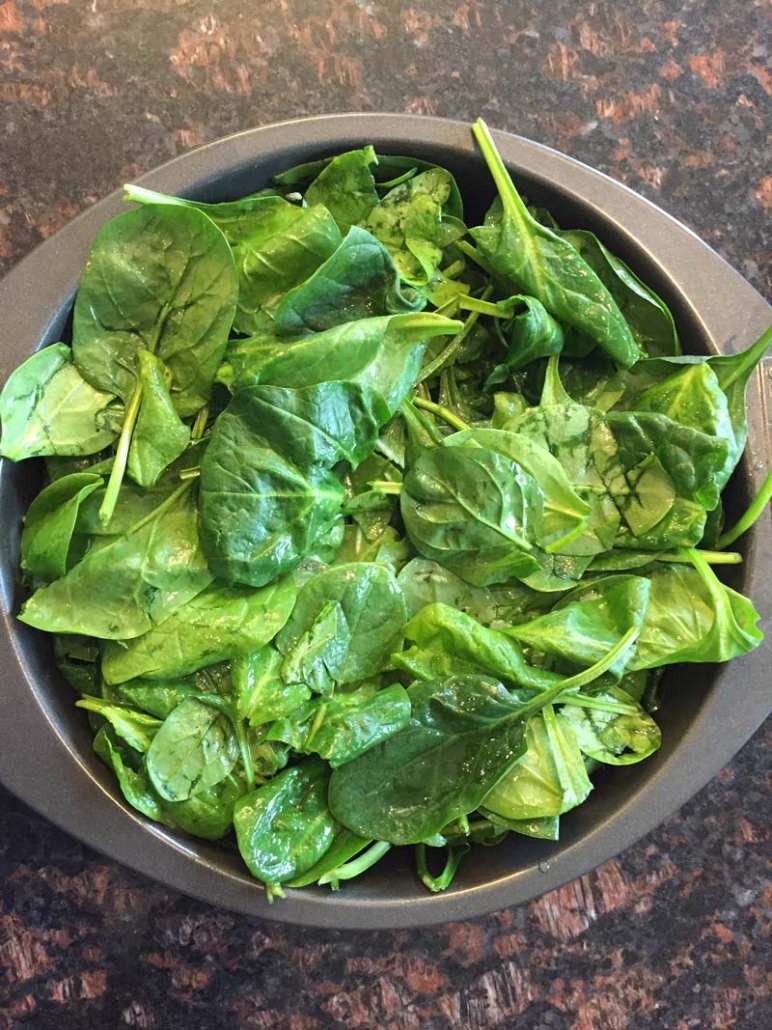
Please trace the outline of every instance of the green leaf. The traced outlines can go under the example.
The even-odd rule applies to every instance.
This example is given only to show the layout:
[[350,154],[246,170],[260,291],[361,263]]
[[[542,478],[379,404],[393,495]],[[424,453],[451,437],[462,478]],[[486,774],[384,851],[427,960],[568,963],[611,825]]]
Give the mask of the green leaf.
[[25,517],[21,545],[21,565],[25,575],[51,582],[65,575],[73,563],[73,538],[81,504],[104,482],[100,476],[84,472],[69,475],[55,481],[41,491],[32,502]]
[[176,411],[169,392],[170,377],[162,362],[148,351],[143,350],[138,353],[139,380],[142,385],[142,400],[131,441],[127,467],[129,475],[142,487],[153,487],[166,469],[184,452],[190,440],[190,428],[183,423]]
[[116,735],[136,751],[143,753],[148,752],[158,728],[162,725],[161,720],[123,705],[114,704],[96,697],[85,697],[76,702],[76,706],[100,715],[111,725]]
[[0,455],[14,461],[45,455],[88,455],[96,453],[114,441],[120,430],[121,405],[116,405],[114,393],[97,389],[84,379],[72,361],[72,352],[65,343],[56,343],[35,353],[10,374],[0,394],[0,421],[2,428]]
[[513,373],[532,361],[562,352],[564,341],[564,334],[560,325],[549,313],[541,302],[532,296],[517,295],[496,303],[497,314],[504,324],[496,324],[496,332],[506,351],[505,361],[497,365],[486,379],[485,388],[489,389],[497,384],[509,381]]
[[479,586],[505,581],[513,576],[522,578],[538,570],[538,562],[529,552],[534,535],[533,523],[541,516],[542,496],[533,479],[513,460],[494,451],[476,446],[456,446],[425,451],[406,475],[400,499],[402,515],[410,541],[424,557],[438,561],[466,581]]
[[474,126],[475,135],[494,179],[504,208],[483,226],[471,231],[484,259],[497,273],[510,279],[522,293],[535,297],[559,321],[588,335],[623,369],[632,366],[642,355],[628,325],[615,300],[601,280],[575,247],[551,229],[535,220],[515,188],[484,122],[478,120]]
[[342,232],[347,232],[351,227],[365,222],[368,216],[379,200],[370,166],[378,161],[374,149],[370,146],[360,150],[352,150],[335,157],[325,166],[307,188],[304,199],[308,205],[322,204],[329,210]]
[[245,794],[245,782],[232,773],[217,784],[182,801],[161,800],[161,807],[164,813],[169,816],[177,827],[197,837],[209,840],[219,840],[232,832],[235,803]]
[[262,588],[230,587],[216,583],[179,608],[162,623],[138,639],[107,644],[104,650],[102,668],[107,683],[121,683],[140,676],[162,679],[184,676],[217,662],[254,652],[268,643],[287,620],[295,602],[296,590],[290,576]]
[[508,827],[514,821],[529,821],[557,816],[581,804],[592,790],[592,784],[588,778],[577,737],[570,723],[556,719],[553,709],[549,705],[543,712],[531,717],[526,728],[527,750],[521,759],[495,786],[481,804],[494,820],[504,818]]
[[408,695],[403,687],[394,684],[378,691],[361,687],[351,693],[336,695],[330,698],[320,698],[301,705],[297,711],[274,722],[268,731],[267,739],[283,741],[300,753],[316,753],[334,769],[354,759],[369,749],[402,729],[410,719],[411,707]]
[[216,785],[228,776],[239,758],[239,748],[231,722],[225,715],[213,707],[192,698],[184,701],[168,716],[156,733],[147,754],[147,768],[152,785],[163,799],[174,802],[183,801]]
[[397,582],[403,594],[409,619],[414,618],[425,607],[434,603],[441,603],[470,615],[486,625],[496,617],[496,604],[493,593],[487,587],[474,587],[451,572],[438,562],[414,557],[397,575]]
[[[276,639],[277,648],[287,657],[281,675],[290,682],[302,677],[313,690],[321,686],[314,675],[314,662],[323,660],[330,679],[337,684],[353,683],[379,674],[397,644],[407,616],[403,598],[394,576],[384,565],[360,562],[335,566],[312,577],[301,589],[293,612]],[[325,624],[319,636],[308,635],[324,612],[329,620],[330,605],[334,605],[334,621]],[[328,637],[324,635],[324,627],[334,627],[336,631]],[[344,646],[337,646],[341,638]]]
[[235,311],[237,283],[232,253],[222,233],[206,216],[194,209],[156,205],[133,210],[114,218],[97,234],[76,296],[73,327],[73,356],[80,373],[96,388],[118,394],[128,404],[138,382],[138,353],[144,349],[157,356],[172,375],[171,398],[181,418],[193,414],[208,401],[214,376],[221,362]]
[[259,650],[242,656],[234,661],[232,669],[233,684],[235,689],[237,710],[240,717],[248,719],[252,727],[259,726],[290,715],[311,698],[311,691],[301,683],[285,683],[281,677],[281,668],[285,658],[273,646],[267,645]]
[[402,289],[397,269],[386,247],[367,231],[354,225],[331,256],[308,278],[285,294],[275,311],[274,324],[277,333],[290,335],[305,332],[320,332],[338,325],[377,315],[398,314],[419,311],[425,306],[425,299],[415,291]]
[[83,634],[107,640],[135,638],[163,622],[203,590],[212,580],[200,546],[195,495],[190,483],[185,483],[165,499],[149,514],[100,546],[95,546],[63,577],[35,592],[25,604],[19,617],[25,623],[50,632]]
[[124,199],[141,204],[168,205],[194,209],[206,215],[223,233],[231,244],[235,245],[262,237],[266,238],[283,227],[292,224],[300,209],[278,195],[272,195],[263,192],[234,201],[217,203],[204,203],[163,194],[134,185],[128,184],[124,186],[126,193]]
[[661,746],[661,731],[652,718],[621,689],[612,688],[592,695],[594,700],[617,702],[635,709],[634,713],[606,711],[567,704],[560,709],[559,719],[572,727],[582,752],[596,761],[612,765],[625,765],[634,764],[648,757]]
[[280,218],[269,227],[276,230],[269,235],[264,232],[245,240],[233,249],[238,273],[238,307],[233,325],[239,333],[259,332],[273,316],[283,296],[291,289],[304,281],[335,252],[342,242],[341,233],[331,214],[324,206],[318,204],[307,208],[299,208],[289,205]]
[[125,745],[121,746],[120,741],[110,735],[109,728],[106,724],[98,732],[94,740],[94,750],[108,767],[114,772],[121,790],[127,802],[139,812],[152,820],[169,826],[173,825],[172,820],[167,816],[157,793],[153,788],[144,763],[134,768],[127,757]]
[[330,847],[340,827],[328,809],[327,798],[329,771],[325,763],[317,759],[306,759],[303,763],[282,772],[263,786],[241,798],[235,805],[234,822],[240,853],[253,875],[267,885],[276,887],[301,875],[317,863]]

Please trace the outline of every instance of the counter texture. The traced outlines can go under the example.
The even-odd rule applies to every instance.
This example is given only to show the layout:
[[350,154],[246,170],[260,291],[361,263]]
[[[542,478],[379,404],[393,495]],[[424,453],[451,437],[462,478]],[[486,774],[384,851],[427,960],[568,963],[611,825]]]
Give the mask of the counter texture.
[[[300,115],[356,110],[403,111],[486,121],[558,148],[624,181],[688,224],[772,299],[772,64],[772,9],[767,0],[414,0],[26,0],[0,0],[0,270],[6,270],[73,216],[123,182],[179,153],[240,129]],[[345,934],[287,928],[213,909],[146,880],[88,850],[0,791],[0,1028],[236,1028],[438,1030],[516,1027],[521,1030],[644,1030],[772,1026],[770,808],[772,732],[768,724],[709,786],[656,832],[595,872],[528,905],[471,922],[420,931]]]

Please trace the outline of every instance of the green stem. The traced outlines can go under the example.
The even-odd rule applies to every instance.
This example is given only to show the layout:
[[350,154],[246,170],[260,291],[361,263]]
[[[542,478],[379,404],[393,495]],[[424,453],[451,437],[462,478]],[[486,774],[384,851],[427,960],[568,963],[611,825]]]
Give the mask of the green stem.
[[403,174],[385,182],[375,182],[376,189],[383,189],[388,190],[400,185],[408,181],[416,175],[418,170],[417,168],[413,168],[403,173]]
[[636,706],[618,702],[607,701],[597,698],[590,697],[586,695],[570,694],[564,700],[559,696],[554,703],[559,704],[563,703],[582,708],[615,713],[622,715],[635,715],[638,710]]
[[376,491],[385,495],[399,496],[402,491],[402,484],[395,482],[383,480],[373,480],[368,484],[372,490]]
[[138,377],[132,395],[127,407],[119,441],[104,498],[99,510],[99,518],[103,526],[107,526],[114,512],[125,473],[129,454],[132,436],[140,409],[143,389],[141,381]]
[[[422,369],[417,381],[417,386],[446,366],[456,354],[464,340],[476,323],[479,317],[479,313],[473,311],[467,319],[461,331],[453,338],[448,346],[427,365]],[[487,297],[491,295],[493,287],[489,284],[482,293],[479,303],[484,303]],[[460,299],[454,297],[453,302],[458,303]]]
[[191,480],[200,477],[200,467],[186,469],[182,470],[178,473],[178,478],[183,481]]
[[772,470],[767,475],[756,497],[742,517],[738,521],[732,529],[724,533],[718,540],[718,547],[722,549],[731,544],[752,527],[772,499]]
[[484,271],[490,275],[494,275],[495,271],[490,264],[482,255],[479,250],[465,240],[458,240],[455,245],[461,252],[476,264]]
[[[710,565],[732,565],[741,564],[743,560],[742,555],[738,552],[732,552],[700,550],[701,555]],[[692,560],[690,556],[685,552],[673,552],[661,554],[655,560],[673,563],[684,563],[691,564]]]
[[196,442],[202,438],[205,430],[209,415],[209,405],[207,404],[198,411],[191,433],[191,441]]
[[195,695],[197,700],[214,708],[226,716],[232,724],[237,740],[241,756],[246,782],[249,790],[255,790],[256,780],[251,750],[244,721],[239,718],[232,705],[224,698],[216,694],[211,694],[206,694]]
[[458,259],[444,269],[441,270],[441,274],[448,279],[453,279],[458,275],[465,270],[466,264],[462,259]]
[[452,882],[461,860],[469,850],[469,845],[465,843],[448,846],[448,856],[442,873],[436,877],[431,874],[426,859],[426,845],[420,842],[416,848],[416,858],[417,870],[419,877],[428,890],[434,893],[446,890]]
[[350,861],[322,875],[317,882],[321,885],[330,884],[333,890],[337,889],[338,882],[356,877],[378,862],[391,849],[391,844],[378,840],[358,856]]
[[534,221],[531,216],[516,189],[498,151],[487,126],[481,117],[473,125],[473,132],[493,178],[506,212],[518,220]]
[[443,437],[433,420],[416,410],[415,406],[409,401],[404,401],[401,406],[400,410],[408,429],[408,433],[411,427],[415,435],[420,436],[425,433],[436,446],[442,445]]
[[497,318],[503,318],[507,317],[500,309],[498,305],[484,300],[465,295],[458,299],[458,304],[461,309],[491,316]]
[[435,414],[441,418],[448,424],[460,431],[470,430],[470,426],[448,409],[443,406],[416,396],[413,402],[416,407],[422,408]]

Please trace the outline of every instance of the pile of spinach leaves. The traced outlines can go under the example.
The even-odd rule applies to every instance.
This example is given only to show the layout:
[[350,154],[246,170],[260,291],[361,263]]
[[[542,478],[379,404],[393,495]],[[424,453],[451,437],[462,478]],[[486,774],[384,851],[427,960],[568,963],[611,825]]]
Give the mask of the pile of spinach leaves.
[[29,593],[18,618],[52,634],[59,667],[92,721],[95,751],[113,771],[128,803],[149,818],[207,839],[234,838],[248,867],[273,898],[288,887],[339,883],[360,874],[397,845],[416,845],[418,874],[430,891],[446,889],[470,843],[495,844],[510,833],[557,839],[560,819],[589,795],[595,767],[640,762],[659,748],[658,691],[662,667],[679,662],[723,662],[756,648],[762,639],[752,602],[722,583],[713,568],[741,559],[727,548],[769,501],[770,482],[733,530],[724,531],[721,496],[747,441],[745,387],[772,340],[772,330],[743,353],[714,357],[683,355],[667,305],[589,231],[562,228],[518,193],[482,121],[473,129],[499,192],[481,226],[467,227],[458,185],[444,168],[363,148],[285,171],[265,190],[229,203],[205,204],[127,187],[134,208],[110,222],[96,237],[75,301],[72,340],[44,348],[11,374],[0,397],[1,452],[7,459],[45,458],[49,482],[29,507],[22,534],[22,571]]

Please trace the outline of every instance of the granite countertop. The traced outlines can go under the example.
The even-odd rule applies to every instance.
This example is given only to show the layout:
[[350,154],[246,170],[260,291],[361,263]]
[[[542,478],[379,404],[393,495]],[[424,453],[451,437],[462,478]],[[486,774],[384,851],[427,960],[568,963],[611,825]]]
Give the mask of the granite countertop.
[[[0,0],[0,270],[6,270],[80,211],[122,183],[178,154],[239,129],[306,114],[381,110],[485,120],[558,148],[624,181],[688,224],[772,300],[772,145],[772,7],[765,0],[242,0]],[[370,1028],[569,1030],[756,1028],[772,1025],[769,786],[772,728],[768,723],[708,787],[654,833],[589,875],[527,905],[468,922],[406,932],[348,933],[293,929],[221,911],[160,886],[83,847],[0,790],[0,1028],[148,1027],[160,1030]]]

